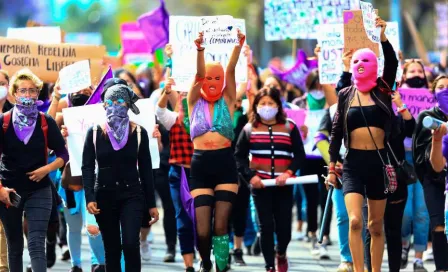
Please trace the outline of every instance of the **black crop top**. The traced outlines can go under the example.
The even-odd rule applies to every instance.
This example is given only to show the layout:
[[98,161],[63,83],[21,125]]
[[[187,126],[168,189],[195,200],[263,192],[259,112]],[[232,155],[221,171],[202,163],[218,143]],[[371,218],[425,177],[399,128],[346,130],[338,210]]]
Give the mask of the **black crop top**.
[[[365,116],[369,127],[376,127],[384,130],[384,127],[388,118],[387,114],[377,105],[372,105],[368,106],[363,106],[362,110],[363,110]],[[362,114],[360,106],[356,106],[354,107],[350,107],[348,112],[347,121],[347,128],[349,133],[353,131],[358,128],[367,127]]]

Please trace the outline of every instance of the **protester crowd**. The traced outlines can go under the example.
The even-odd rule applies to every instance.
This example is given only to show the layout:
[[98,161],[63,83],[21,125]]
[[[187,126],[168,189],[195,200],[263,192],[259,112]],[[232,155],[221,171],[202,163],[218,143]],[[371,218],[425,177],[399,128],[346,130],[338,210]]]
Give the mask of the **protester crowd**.
[[[384,72],[378,77],[378,59],[371,49],[343,52],[344,71],[336,85],[320,84],[318,68],[306,74],[304,87],[283,80],[267,69],[260,69],[254,60],[244,33],[238,31],[237,42],[226,67],[217,62],[206,62],[202,32],[193,43],[198,52],[196,63],[190,64],[197,72],[190,90],[175,91],[176,81],[171,77],[173,48],[169,45],[165,46],[166,63],[149,68],[146,62],[136,69],[125,66],[115,70],[112,77],[93,86],[65,95],[59,83],[45,83],[26,67],[12,75],[0,69],[0,105],[3,113],[0,117],[0,182],[0,271],[23,271],[24,234],[31,260],[26,271],[44,272],[56,264],[56,247],[62,248],[61,261],[70,261],[73,272],[82,271],[81,241],[83,232],[87,233],[91,255],[91,271],[141,271],[141,260],[151,260],[151,226],[160,219],[155,195],[161,199],[167,251],[163,261],[174,263],[178,241],[186,272],[195,272],[195,259],[200,262],[199,271],[227,271],[232,267],[245,266],[244,254],[263,255],[265,271],[287,272],[291,265],[288,259],[288,245],[293,240],[309,243],[311,255],[322,260],[330,259],[327,248],[333,245],[332,236],[337,238],[341,260],[337,272],[381,271],[384,251],[387,245],[389,271],[395,272],[408,266],[410,249],[414,248],[413,271],[425,272],[425,262],[434,261],[437,271],[448,271],[448,251],[446,163],[448,156],[448,69],[446,56],[432,68],[424,66],[421,61],[400,59],[385,34],[387,23],[378,17],[375,25],[381,28],[381,45],[384,55]],[[73,128],[64,123],[64,109],[87,105],[95,94],[104,108],[105,122],[89,128],[83,146],[70,147],[82,150],[82,177],[72,176],[66,142]],[[431,109],[422,111],[415,120],[397,90],[400,86],[409,89],[427,88],[438,103]],[[129,111],[136,115],[141,114],[136,102],[140,99],[150,99],[155,115],[143,117],[156,119],[154,130],[150,131],[130,120]],[[320,117],[313,123],[298,124],[286,114],[293,109],[301,109]],[[247,82],[237,83],[235,77],[237,61],[243,57],[248,60]],[[161,167],[153,170],[149,147],[151,139],[157,139]],[[324,210],[327,197],[332,199],[326,212],[335,213],[337,233],[330,233],[331,220],[324,220]],[[291,179],[317,174],[319,182],[291,185]],[[403,67],[403,77],[397,81],[396,75],[398,67]],[[426,117],[432,117],[438,125],[428,126]],[[264,182],[274,178],[275,187]],[[295,204],[297,218],[292,218]],[[316,47],[314,60],[321,49]]]

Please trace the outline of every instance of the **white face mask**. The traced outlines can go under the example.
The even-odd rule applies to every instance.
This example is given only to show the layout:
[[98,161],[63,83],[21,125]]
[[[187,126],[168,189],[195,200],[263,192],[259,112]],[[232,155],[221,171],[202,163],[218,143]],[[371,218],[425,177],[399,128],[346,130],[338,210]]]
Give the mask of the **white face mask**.
[[308,94],[312,96],[314,99],[319,100],[323,99],[325,97],[325,93],[321,90],[311,90]]
[[6,87],[4,86],[0,86],[0,100],[4,100],[7,96],[8,95],[8,91]]
[[274,119],[278,112],[278,107],[265,106],[257,107],[257,112],[263,120],[269,121]]

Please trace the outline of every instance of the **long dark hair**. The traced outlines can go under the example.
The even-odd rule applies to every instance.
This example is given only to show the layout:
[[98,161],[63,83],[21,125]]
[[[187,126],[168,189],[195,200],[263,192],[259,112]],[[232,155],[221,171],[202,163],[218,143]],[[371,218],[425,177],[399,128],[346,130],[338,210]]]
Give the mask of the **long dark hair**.
[[124,73],[131,79],[133,84],[138,88],[141,94],[145,96],[144,98],[149,98],[147,97],[146,97],[143,90],[137,81],[134,75],[129,71],[121,68],[122,69],[119,69],[114,72],[114,76],[115,78],[119,78],[120,74]]
[[251,122],[254,127],[256,127],[262,122],[261,118],[257,112],[257,108],[260,101],[263,97],[268,96],[278,105],[278,112],[275,118],[276,118],[276,122],[282,124],[286,123],[286,115],[283,109],[282,104],[280,97],[280,92],[278,89],[270,87],[264,87],[256,94],[252,107],[252,111]]

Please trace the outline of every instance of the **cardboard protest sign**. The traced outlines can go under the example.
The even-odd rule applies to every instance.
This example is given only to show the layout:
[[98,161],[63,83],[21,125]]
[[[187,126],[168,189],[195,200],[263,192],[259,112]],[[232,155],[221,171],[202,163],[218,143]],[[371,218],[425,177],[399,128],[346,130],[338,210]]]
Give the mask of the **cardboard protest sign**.
[[330,24],[326,25],[321,25],[319,29],[318,42],[321,48],[319,55],[319,62],[318,60],[319,68],[319,80],[320,84],[332,84],[337,83],[339,79],[342,74],[343,68],[342,58],[344,43],[344,29],[342,24]]
[[82,60],[89,60],[90,64],[91,79],[93,83],[97,83],[100,79],[103,71],[103,56],[107,53],[104,46],[75,45],[71,44],[39,44],[27,41],[5,38],[0,37],[0,64],[3,69],[7,70],[10,75],[23,68],[29,69],[45,82],[55,82],[59,75],[59,71],[63,68],[76,62]]
[[362,11],[363,21],[364,27],[367,35],[370,40],[375,43],[379,43],[380,39],[381,27],[375,27],[375,21],[377,17],[377,14],[374,9],[372,4],[367,2],[361,1],[360,2],[360,6]]
[[318,26],[324,24],[330,24],[343,23],[343,11],[353,9],[359,8],[359,0],[314,1],[301,1],[279,0],[265,0],[264,10],[265,40],[270,41],[292,39],[317,39]]
[[350,11],[345,11],[343,16],[344,20],[344,51],[353,50],[355,51],[362,48],[368,48],[372,50],[378,57],[380,56],[379,49],[379,44],[371,41],[368,37],[365,30],[363,22],[362,11],[360,10],[348,10]]
[[[64,123],[67,127],[69,135],[67,138],[67,143],[71,165],[72,176],[79,176],[83,173],[81,171],[82,159],[82,153],[86,135],[89,128],[95,125],[100,125],[105,123],[106,119],[105,111],[102,104],[95,104],[86,106],[66,108],[63,111]],[[155,124],[155,117],[153,108],[150,104],[148,99],[138,100],[136,104],[140,110],[140,115],[134,115],[130,110],[129,112],[130,120],[145,128],[147,131],[150,138],[150,150],[153,169],[159,168],[160,160],[157,139],[151,137]]]
[[[196,74],[196,66],[197,52],[194,40],[197,38],[201,28],[201,17],[187,16],[170,16],[170,24],[169,39],[173,49],[172,63],[173,61],[172,74],[176,84],[173,88],[178,91],[187,92],[190,90]],[[224,45],[207,47],[205,50],[205,62],[215,61],[219,61],[225,70],[230,59],[231,54],[235,46],[234,42]],[[243,54],[243,49],[236,67],[236,83],[247,82],[247,61]],[[245,21],[241,19],[233,19],[233,28],[239,28],[243,34],[246,32],[245,25]],[[233,38],[236,38],[236,30]]]
[[436,23],[437,34],[435,42],[436,43],[436,47],[440,49],[444,49],[448,47],[448,2],[444,1],[446,2],[439,2],[435,3]]
[[131,63],[150,62],[154,61],[151,52],[151,48],[145,36],[142,31],[137,22],[131,22],[127,23],[123,23],[121,26],[121,38],[123,54],[123,64]]
[[6,37],[13,39],[21,39],[38,43],[43,44],[61,44],[61,31],[60,27],[56,26],[39,26],[37,27],[13,28],[8,28]]
[[[409,111],[416,119],[420,112],[431,108],[435,106],[437,102],[434,95],[430,93],[428,89],[423,88],[419,89],[410,88],[410,89],[399,88],[398,90],[400,93],[403,103],[407,105]],[[394,111],[396,109],[395,103],[393,104]]]
[[61,89],[61,94],[67,94],[77,92],[91,86],[90,70],[89,61],[87,60],[83,60],[62,68],[59,73],[59,82]]

